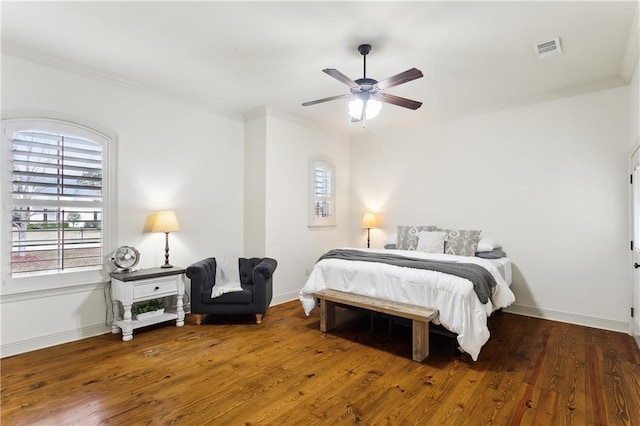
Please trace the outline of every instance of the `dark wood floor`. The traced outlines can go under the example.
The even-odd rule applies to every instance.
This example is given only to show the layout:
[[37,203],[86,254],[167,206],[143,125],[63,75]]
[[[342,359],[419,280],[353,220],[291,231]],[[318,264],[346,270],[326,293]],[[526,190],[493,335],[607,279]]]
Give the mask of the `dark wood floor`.
[[629,335],[508,314],[494,315],[490,321],[492,336],[475,363],[466,355],[455,357],[453,341],[441,336],[431,335],[431,355],[422,363],[411,361],[411,334],[407,328],[395,326],[391,335],[384,321],[376,321],[372,332],[366,315],[338,309],[338,329],[325,335],[319,331],[319,315],[316,309],[308,318],[297,301],[271,308],[260,326],[250,323],[251,318],[211,318],[198,327],[190,315],[184,328],[167,325],[134,331],[134,340],[123,343],[118,335],[105,335],[1,360],[1,425],[51,424],[186,424],[256,424],[289,425],[330,424],[338,422],[373,424],[486,424],[597,425],[640,424],[640,352]]

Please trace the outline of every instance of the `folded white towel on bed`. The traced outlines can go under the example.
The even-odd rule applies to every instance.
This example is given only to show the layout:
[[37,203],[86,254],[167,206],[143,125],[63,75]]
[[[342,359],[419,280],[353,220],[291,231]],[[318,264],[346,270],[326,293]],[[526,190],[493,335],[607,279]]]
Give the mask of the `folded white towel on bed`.
[[212,289],[211,297],[214,298],[218,297],[226,293],[242,291],[239,275],[239,264],[238,258],[220,258],[216,257],[216,271],[215,284]]

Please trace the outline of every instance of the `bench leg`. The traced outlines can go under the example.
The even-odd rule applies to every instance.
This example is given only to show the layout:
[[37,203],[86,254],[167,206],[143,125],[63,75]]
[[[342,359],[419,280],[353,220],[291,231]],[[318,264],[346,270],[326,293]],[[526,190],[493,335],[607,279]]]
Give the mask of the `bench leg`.
[[429,352],[429,321],[412,320],[412,332],[413,360],[420,362],[424,360],[428,356]]
[[320,330],[323,332],[325,332],[335,328],[335,303],[322,299],[321,300],[321,307]]

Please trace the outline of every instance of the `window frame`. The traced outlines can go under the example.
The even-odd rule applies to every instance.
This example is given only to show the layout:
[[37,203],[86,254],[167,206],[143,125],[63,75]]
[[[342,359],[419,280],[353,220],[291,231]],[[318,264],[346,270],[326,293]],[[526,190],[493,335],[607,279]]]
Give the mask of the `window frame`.
[[[57,114],[36,113],[28,114],[20,114],[2,113],[6,117],[2,121],[2,146],[0,158],[5,172],[0,180],[2,195],[4,219],[0,225],[1,241],[2,293],[6,294],[63,288],[105,282],[109,277],[108,261],[111,253],[115,248],[114,244],[116,232],[116,170],[115,166],[116,150],[116,138],[114,134],[91,123]],[[103,147],[102,182],[103,209],[102,214],[102,265],[100,269],[80,271],[60,271],[50,274],[35,274],[30,276],[12,277],[11,266],[11,215],[14,205],[12,195],[12,177],[13,173],[11,136],[12,132],[26,129],[69,133],[92,140]]]
[[[336,226],[336,168],[334,164],[329,158],[321,156],[311,157],[309,164],[309,229],[320,229],[334,227]],[[315,195],[315,184],[316,168],[327,169],[330,173],[330,194],[328,197]],[[330,215],[326,217],[320,217],[316,216],[316,203],[319,201],[329,201],[330,211]]]

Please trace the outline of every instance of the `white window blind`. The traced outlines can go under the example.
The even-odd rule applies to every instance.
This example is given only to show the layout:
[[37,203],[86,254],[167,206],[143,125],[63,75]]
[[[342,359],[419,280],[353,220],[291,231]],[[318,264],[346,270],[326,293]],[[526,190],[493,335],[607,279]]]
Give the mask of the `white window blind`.
[[316,218],[326,218],[332,216],[332,211],[331,196],[332,192],[331,183],[331,170],[317,165],[314,169],[314,186],[315,208],[315,214]]
[[23,130],[11,132],[10,139],[12,145],[11,236],[11,277],[58,273],[62,271],[101,270],[103,253],[103,180],[104,148],[101,143],[82,137],[57,131]]
[[327,159],[315,158],[310,161],[310,220],[309,227],[318,227],[335,226],[335,196],[334,192],[335,178],[335,168],[331,162]]

